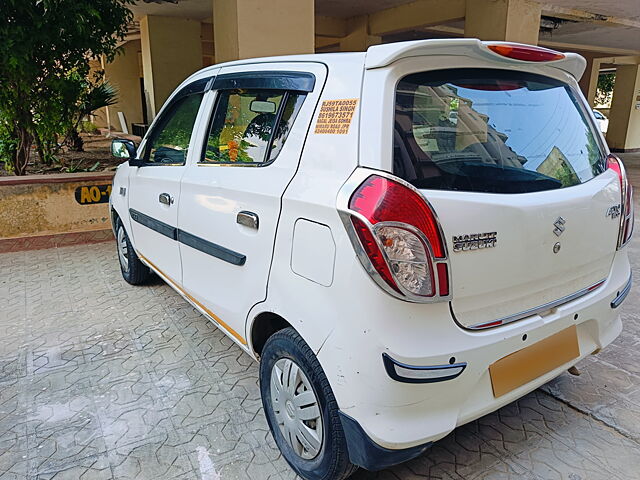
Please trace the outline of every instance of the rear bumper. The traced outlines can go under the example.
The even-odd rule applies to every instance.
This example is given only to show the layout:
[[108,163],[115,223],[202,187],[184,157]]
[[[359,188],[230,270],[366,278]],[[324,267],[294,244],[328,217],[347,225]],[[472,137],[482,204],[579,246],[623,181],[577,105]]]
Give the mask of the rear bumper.
[[[349,416],[361,429],[366,438],[379,448],[402,451],[415,447],[419,449],[449,434],[454,428],[494,411],[514,401],[563,373],[566,369],[612,342],[623,329],[619,314],[615,307],[623,299],[630,275],[630,267],[625,253],[617,255],[609,277],[603,285],[589,294],[557,307],[542,315],[536,315],[492,330],[470,331],[461,328],[435,304],[429,306],[429,315],[415,306],[390,303],[390,309],[378,303],[360,316],[362,323],[345,324],[349,330],[334,331],[319,353],[319,359],[330,381],[342,413]],[[576,327],[579,356],[555,368],[499,397],[494,396],[489,367],[498,360],[547,338],[572,326]],[[400,380],[389,373],[389,363],[385,364],[385,355],[401,366],[400,375],[416,376],[410,370],[427,366],[441,378],[420,383]],[[364,464],[365,468],[375,468],[366,455],[353,463]],[[447,365],[453,367],[465,365],[453,375],[447,374]],[[386,328],[373,337],[371,332]]]
[[410,460],[422,454],[431,446],[431,442],[404,449],[389,449],[376,444],[365,432],[358,422],[343,412],[339,412],[342,426],[346,438],[350,461],[354,464],[371,471],[378,471]]

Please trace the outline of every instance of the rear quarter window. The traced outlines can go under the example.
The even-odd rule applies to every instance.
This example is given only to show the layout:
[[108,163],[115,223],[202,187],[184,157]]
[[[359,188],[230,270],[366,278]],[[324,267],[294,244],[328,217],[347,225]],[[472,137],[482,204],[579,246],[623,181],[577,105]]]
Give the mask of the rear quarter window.
[[588,114],[571,87],[557,80],[539,75],[505,70],[457,69],[416,73],[402,78],[396,90],[394,137],[394,173],[419,188],[497,193],[521,193],[557,189],[584,183],[605,170],[605,156]]

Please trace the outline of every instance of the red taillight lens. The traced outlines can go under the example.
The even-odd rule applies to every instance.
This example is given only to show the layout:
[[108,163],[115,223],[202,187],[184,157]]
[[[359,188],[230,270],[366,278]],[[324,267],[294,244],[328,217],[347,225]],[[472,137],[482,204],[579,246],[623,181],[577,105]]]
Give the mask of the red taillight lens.
[[437,266],[438,277],[439,287],[439,292],[441,296],[447,296],[449,293],[449,283],[447,265],[444,263],[438,263]]
[[433,301],[445,299],[450,294],[448,267],[445,244],[434,212],[420,193],[398,181],[377,175],[370,175],[356,190],[351,196],[348,206],[350,221],[361,245],[362,249],[368,258],[360,259],[371,274],[372,266],[379,278],[373,275],[377,282],[396,296],[416,301]]
[[607,158],[607,168],[614,170],[617,174],[620,182],[621,188],[624,182],[624,178],[623,167],[619,158],[614,155],[610,154]]
[[541,47],[503,43],[493,44],[486,45],[490,50],[502,56],[523,61],[536,62],[542,62],[559,60],[565,58],[565,55],[559,52]]
[[616,172],[619,180],[621,193],[620,224],[617,248],[621,248],[629,241],[632,235],[634,222],[633,188],[628,179],[624,166],[621,160],[616,156],[611,154],[607,158],[607,168],[611,169]]
[[349,208],[363,215],[374,225],[379,222],[397,222],[412,225],[422,232],[427,238],[432,248],[434,256],[438,258],[445,258],[444,249],[437,222],[432,211],[421,196],[416,192],[401,184],[379,176],[373,175],[366,180],[356,191],[351,198]]

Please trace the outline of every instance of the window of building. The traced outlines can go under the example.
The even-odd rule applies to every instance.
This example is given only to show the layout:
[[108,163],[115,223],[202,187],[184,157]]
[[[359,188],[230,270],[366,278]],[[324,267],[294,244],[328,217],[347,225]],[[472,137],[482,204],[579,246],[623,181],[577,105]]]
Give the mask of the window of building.
[[256,89],[252,90],[236,89],[219,91],[217,103],[209,131],[203,158],[201,163],[210,164],[231,164],[244,165],[266,164],[275,160],[283,145],[305,97],[306,96],[282,90],[268,90]]

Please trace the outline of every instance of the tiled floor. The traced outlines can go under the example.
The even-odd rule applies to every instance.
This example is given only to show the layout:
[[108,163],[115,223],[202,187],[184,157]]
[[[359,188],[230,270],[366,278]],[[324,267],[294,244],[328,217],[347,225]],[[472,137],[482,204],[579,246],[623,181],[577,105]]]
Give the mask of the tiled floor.
[[[261,408],[255,363],[160,280],[147,287],[129,287],[120,277],[113,242],[98,244],[0,255],[0,479],[26,478],[87,479],[275,479],[295,477],[273,444]],[[549,385],[492,414],[456,430],[420,458],[382,473],[357,472],[354,479],[554,479],[585,480],[640,479],[640,292],[635,286],[623,308],[625,330],[610,348],[580,363],[581,377],[564,374]],[[636,286],[640,283],[640,235],[636,234],[631,250]],[[635,181],[639,169],[631,169]]]

